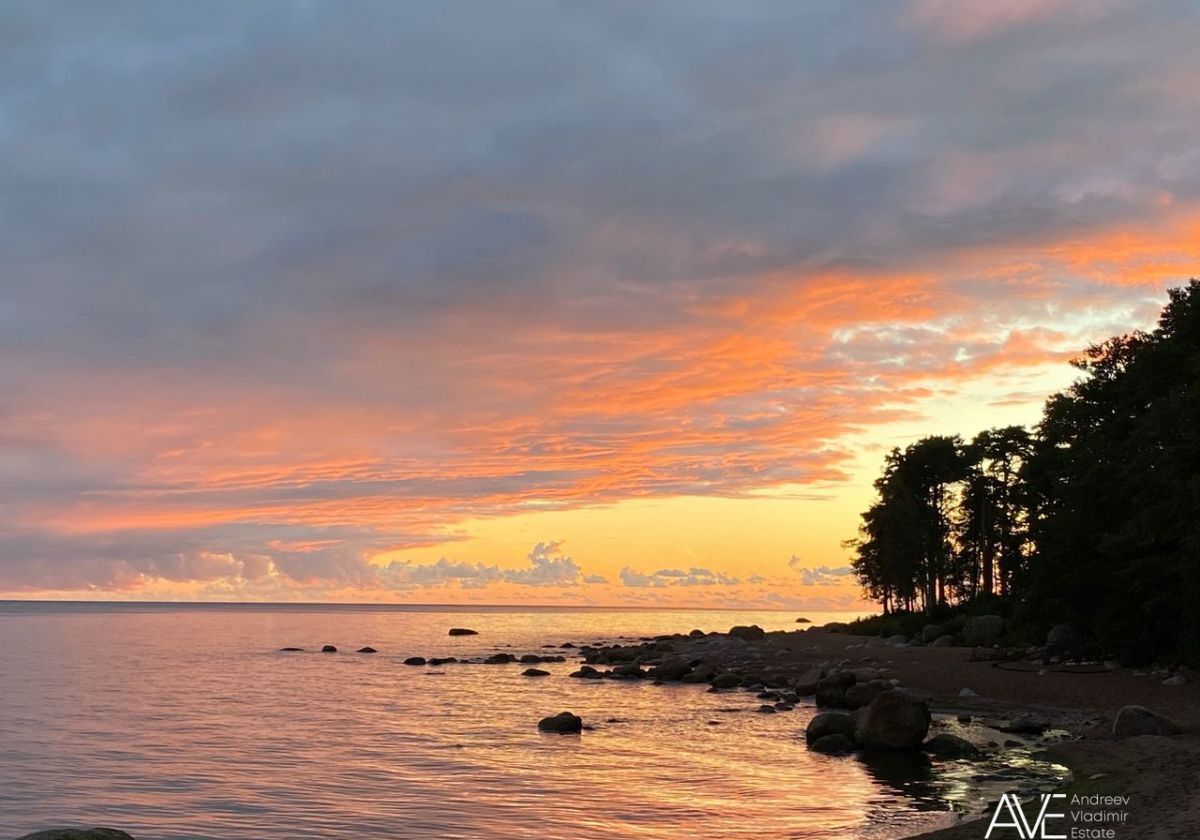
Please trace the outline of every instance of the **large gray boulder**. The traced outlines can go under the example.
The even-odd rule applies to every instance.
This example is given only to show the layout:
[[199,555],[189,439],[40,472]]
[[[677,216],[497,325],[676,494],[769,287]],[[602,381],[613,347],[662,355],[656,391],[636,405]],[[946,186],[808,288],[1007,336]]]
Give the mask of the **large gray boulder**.
[[984,615],[971,618],[966,625],[964,636],[966,646],[992,646],[999,640],[1004,628],[1004,618],[994,615]]
[[930,711],[926,703],[902,692],[893,690],[882,693],[858,714],[855,739],[862,748],[875,750],[914,749],[921,745],[928,731],[931,719]]
[[920,636],[921,640],[927,644],[931,643],[941,636],[946,635],[946,629],[943,625],[937,624],[928,624],[923,627]]
[[17,840],[135,840],[132,836],[122,831],[109,828],[97,827],[89,829],[55,829],[40,831],[22,836]]
[[954,647],[956,644],[955,636],[948,634],[938,637],[928,644],[931,647]]
[[1126,705],[1119,710],[1113,724],[1113,734],[1119,736],[1150,735],[1175,735],[1180,733],[1180,727],[1171,720],[1140,705]]
[[692,670],[687,660],[680,656],[667,656],[655,667],[651,669],[648,675],[651,679],[666,681],[676,681],[681,679]]
[[806,743],[811,745],[821,738],[832,735],[841,735],[852,739],[855,733],[855,721],[851,715],[839,712],[820,712],[809,721],[805,731]]

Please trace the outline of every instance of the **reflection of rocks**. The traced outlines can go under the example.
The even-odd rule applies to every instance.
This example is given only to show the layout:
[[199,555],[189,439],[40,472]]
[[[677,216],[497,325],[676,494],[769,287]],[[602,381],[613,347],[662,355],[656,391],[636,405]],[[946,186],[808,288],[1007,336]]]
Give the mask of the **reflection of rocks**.
[[931,783],[933,779],[933,767],[926,753],[916,750],[904,751],[871,751],[859,753],[859,761],[874,780],[891,788],[905,796],[915,799],[932,798],[938,795],[936,789]]
[[809,747],[812,751],[827,754],[834,754],[839,755],[851,753],[856,750],[856,745],[850,738],[844,735],[835,733],[821,737],[812,743]]

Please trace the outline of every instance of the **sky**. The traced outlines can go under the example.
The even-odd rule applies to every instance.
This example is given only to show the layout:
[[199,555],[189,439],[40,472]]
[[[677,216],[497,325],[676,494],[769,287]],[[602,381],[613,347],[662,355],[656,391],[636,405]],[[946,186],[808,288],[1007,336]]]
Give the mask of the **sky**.
[[922,436],[1037,421],[1043,399],[1075,378],[1067,362],[1091,341],[1151,325],[1168,289],[1197,273],[1200,233],[1200,11],[1193,2],[918,0],[911,2],[321,2],[61,3],[36,0],[0,6],[0,597],[555,604],[863,609],[842,542],[854,536],[885,452]]

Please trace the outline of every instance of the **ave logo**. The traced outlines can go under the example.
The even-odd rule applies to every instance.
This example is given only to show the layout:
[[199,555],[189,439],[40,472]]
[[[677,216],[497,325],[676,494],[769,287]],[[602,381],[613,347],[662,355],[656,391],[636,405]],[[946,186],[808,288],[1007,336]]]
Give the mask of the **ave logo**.
[[1016,830],[1016,836],[1022,840],[1065,840],[1066,834],[1049,834],[1047,820],[1064,818],[1065,814],[1047,812],[1052,800],[1066,798],[1065,794],[1041,794],[1041,804],[1034,821],[1030,822],[1018,797],[1014,794],[1004,793],[998,803],[990,824],[984,837],[988,840],[993,837],[993,831],[999,828],[1012,828]]

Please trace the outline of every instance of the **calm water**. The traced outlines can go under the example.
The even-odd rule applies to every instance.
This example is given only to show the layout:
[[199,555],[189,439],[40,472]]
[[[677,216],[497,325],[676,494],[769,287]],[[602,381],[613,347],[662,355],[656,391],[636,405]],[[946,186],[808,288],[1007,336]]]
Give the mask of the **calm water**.
[[[0,603],[0,838],[54,825],[105,824],[126,829],[142,840],[194,838],[678,838],[693,830],[708,838],[892,838],[945,822],[951,803],[960,804],[968,787],[955,766],[899,767],[810,754],[802,735],[812,708],[768,716],[754,713],[759,703],[751,693],[709,694],[700,687],[567,679],[576,661],[542,666],[554,675],[536,680],[519,676],[524,666],[447,665],[439,668],[403,666],[405,656],[479,655],[496,651],[539,652],[539,646],[757,623],[768,629],[795,629],[795,613],[569,610],[111,606]],[[597,726],[581,736],[543,735],[535,730],[538,718],[566,708]],[[278,653],[287,644],[317,649],[335,643],[340,654]],[[454,625],[475,628],[479,637],[447,637]],[[374,656],[350,652],[368,643],[381,651]]]

